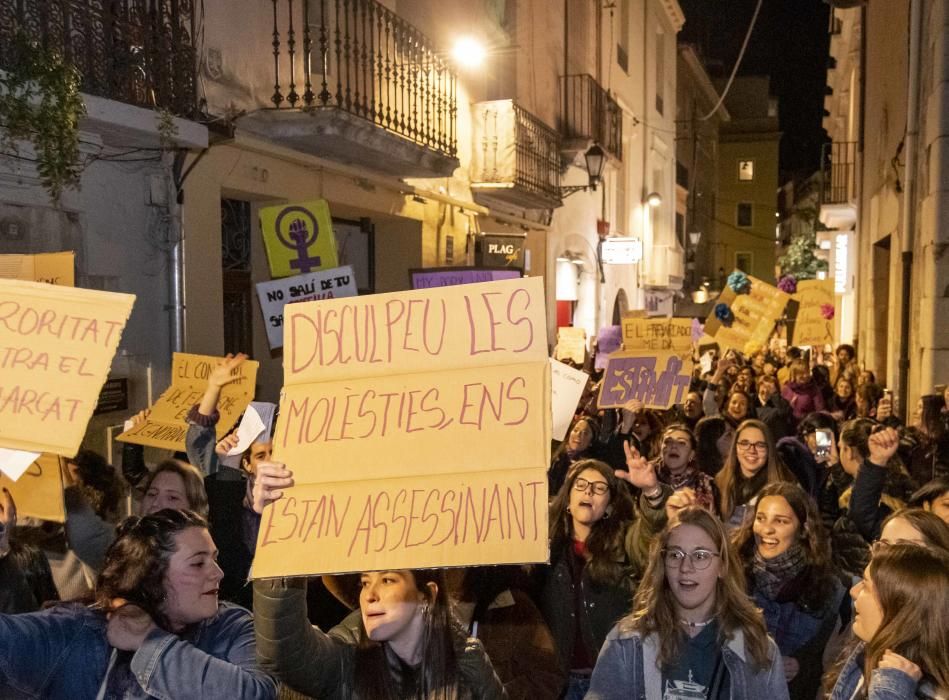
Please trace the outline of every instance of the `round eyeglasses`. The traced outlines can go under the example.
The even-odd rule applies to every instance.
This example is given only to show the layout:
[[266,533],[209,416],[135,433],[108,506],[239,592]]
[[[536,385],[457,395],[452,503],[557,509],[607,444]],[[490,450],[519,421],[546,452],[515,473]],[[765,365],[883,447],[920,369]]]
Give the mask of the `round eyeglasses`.
[[690,560],[693,567],[697,570],[704,570],[708,568],[713,560],[720,555],[716,552],[705,549],[696,549],[690,553],[678,548],[670,548],[662,550],[662,554],[666,565],[672,568],[680,568],[687,557]]

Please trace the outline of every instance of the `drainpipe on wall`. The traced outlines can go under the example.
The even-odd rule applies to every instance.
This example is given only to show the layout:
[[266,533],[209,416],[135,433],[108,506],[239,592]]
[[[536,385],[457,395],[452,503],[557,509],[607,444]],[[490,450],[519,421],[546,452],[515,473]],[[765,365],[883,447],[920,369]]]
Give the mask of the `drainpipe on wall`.
[[911,0],[910,9],[907,112],[907,123],[905,141],[906,162],[904,177],[905,181],[902,216],[902,252],[901,256],[902,278],[901,320],[900,327],[900,348],[898,364],[899,382],[899,406],[905,418],[908,414],[908,380],[910,361],[910,322],[912,310],[912,277],[916,219],[917,161],[919,130],[920,61],[922,26],[922,0]]
[[183,246],[184,231],[183,212],[182,208],[184,196],[183,183],[191,169],[182,174],[185,156],[184,152],[179,152],[173,160],[172,173],[174,186],[173,191],[174,196],[170,198],[169,211],[171,226],[175,227],[174,236],[175,242],[169,252],[169,277],[170,295],[168,308],[170,315],[170,346],[172,352],[185,352],[185,293],[184,288],[185,266]]

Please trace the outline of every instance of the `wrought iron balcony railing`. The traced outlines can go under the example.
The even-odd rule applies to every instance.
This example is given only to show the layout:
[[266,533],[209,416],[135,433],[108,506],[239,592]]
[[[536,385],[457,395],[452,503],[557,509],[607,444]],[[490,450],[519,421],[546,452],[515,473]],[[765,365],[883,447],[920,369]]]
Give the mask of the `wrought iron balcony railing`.
[[0,69],[12,70],[22,58],[18,51],[17,35],[45,49],[61,55],[81,72],[81,92],[147,108],[163,108],[179,116],[192,117],[196,115],[196,54],[193,41],[195,26],[194,3],[188,0],[0,0]]
[[821,158],[822,167],[821,174],[821,194],[820,205],[842,204],[854,201],[856,194],[856,166],[857,142],[834,142],[823,144]]
[[442,154],[454,157],[457,151],[456,121],[457,111],[455,72],[436,52],[431,41],[412,25],[375,0],[271,0],[273,7],[273,45],[274,90],[271,100],[276,108],[336,108],[369,121],[389,131]]
[[608,154],[618,160],[622,160],[622,112],[618,104],[607,91],[603,89],[590,74],[561,76],[561,97],[562,109],[560,131],[566,141],[585,139],[598,143]]

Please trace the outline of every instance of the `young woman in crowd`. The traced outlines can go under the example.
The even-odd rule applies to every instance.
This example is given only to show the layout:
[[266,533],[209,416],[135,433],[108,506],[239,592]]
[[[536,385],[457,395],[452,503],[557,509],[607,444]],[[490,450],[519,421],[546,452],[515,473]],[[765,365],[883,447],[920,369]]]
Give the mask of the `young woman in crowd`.
[[[451,613],[446,583],[441,570],[399,570],[363,573],[360,577],[359,615],[348,618],[327,634],[307,620],[306,578],[255,580],[254,601],[257,650],[260,663],[294,691],[327,700],[395,700],[403,698],[456,698],[460,700],[494,700],[506,697],[480,642],[468,638]],[[260,514],[266,504],[281,497],[284,489],[292,484],[292,473],[281,464],[260,463],[254,487],[254,509]]]
[[763,612],[769,633],[776,642],[782,656],[791,699],[813,700],[821,682],[823,651],[836,625],[845,591],[831,567],[830,547],[817,510],[809,496],[796,484],[777,482],[764,487],[755,506],[753,518],[746,521],[736,535],[735,544],[744,566],[750,595]]
[[945,698],[949,693],[949,652],[944,621],[949,618],[949,553],[912,544],[895,544],[877,549],[862,578],[850,591],[856,615],[853,623],[854,645],[844,653],[842,664],[828,676],[829,700],[901,700]]
[[920,397],[906,429],[902,432],[899,451],[901,458],[915,483],[920,485],[942,476],[949,476],[949,432],[942,416],[943,399],[941,395],[932,394]]
[[602,643],[614,622],[628,612],[636,576],[626,539],[633,522],[633,502],[626,486],[605,463],[595,460],[584,460],[573,465],[562,487],[550,505],[550,566],[538,568],[536,585],[538,606],[553,636],[561,666],[569,671],[567,698],[582,698]]
[[16,505],[11,493],[4,487],[0,493],[0,613],[12,614],[37,611],[45,602],[58,600],[59,596],[53,580],[48,561],[42,551],[31,545],[19,543],[11,537],[17,523]]
[[215,562],[216,549],[202,517],[187,511],[165,510],[140,518],[129,518],[119,527],[117,539],[109,549],[96,587],[94,605],[63,604],[41,612],[0,617],[0,695],[39,697],[50,699],[182,697],[183,692],[203,697],[274,699],[276,683],[256,666],[253,621],[247,610],[217,602],[221,572]]
[[763,619],[745,592],[742,568],[735,551],[730,547],[723,524],[705,509],[690,507],[679,510],[656,540],[648,568],[634,600],[632,614],[621,620],[610,633],[596,664],[587,700],[624,700],[628,698],[693,697],[740,700],[782,700],[789,697],[781,654],[768,636]]
[[949,477],[941,477],[926,484],[914,493],[909,501],[910,505],[922,508],[931,512],[949,525]]
[[738,370],[734,359],[729,355],[720,360],[715,372],[703,395],[703,408],[706,417],[713,416],[722,416],[730,423],[733,428],[752,415],[752,407],[750,395],[738,384],[731,385],[726,392],[726,397],[720,408],[718,396],[729,370]]
[[797,360],[790,366],[789,381],[783,385],[782,396],[791,405],[792,417],[795,424],[812,412],[825,410],[825,403],[819,387],[814,381],[811,374],[808,370],[807,365],[803,360]]
[[837,421],[842,422],[856,417],[855,389],[851,375],[847,374],[843,374],[838,376],[833,388],[833,396],[828,407],[829,410]]
[[586,416],[582,416],[575,421],[566,439],[553,454],[548,472],[548,495],[552,498],[560,489],[571,466],[578,461],[589,458],[598,426],[595,420]]
[[763,375],[758,378],[756,388],[755,400],[753,404],[753,412],[756,417],[767,425],[775,442],[793,433],[790,404],[780,395],[777,379],[773,376]]
[[855,401],[856,417],[861,418],[876,418],[877,407],[884,396],[884,389],[876,383],[865,383],[857,388],[855,396]]
[[715,513],[718,513],[718,494],[713,478],[699,469],[695,459],[695,437],[685,424],[672,424],[663,431],[660,446],[660,455],[654,464],[659,480],[677,491],[687,488],[693,489],[697,504]]
[[880,544],[885,545],[904,543],[916,544],[932,548],[939,548],[949,552],[949,525],[930,512],[917,508],[904,508],[893,513],[883,521],[879,540],[874,543],[874,547],[879,548]]
[[746,509],[755,504],[759,493],[765,485],[779,481],[790,481],[794,479],[777,460],[775,447],[767,427],[760,421],[752,419],[741,423],[735,433],[735,439],[722,470],[714,477],[720,493],[721,516],[729,529],[735,529],[742,523]]
[[148,515],[167,508],[192,510],[203,517],[208,516],[208,500],[202,475],[197,468],[188,463],[173,459],[160,462],[146,477],[142,486],[143,494],[140,507],[142,515]]

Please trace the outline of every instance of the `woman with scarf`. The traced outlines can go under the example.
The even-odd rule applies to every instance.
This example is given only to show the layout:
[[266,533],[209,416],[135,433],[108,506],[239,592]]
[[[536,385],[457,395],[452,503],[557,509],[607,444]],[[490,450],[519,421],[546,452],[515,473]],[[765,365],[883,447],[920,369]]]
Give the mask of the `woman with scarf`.
[[833,416],[839,423],[856,417],[856,390],[853,383],[852,375],[848,374],[843,374],[838,376],[833,388],[833,395],[829,406],[829,410]]
[[792,700],[813,700],[820,685],[824,649],[836,625],[845,590],[831,568],[829,543],[816,508],[806,493],[796,484],[778,482],[767,486],[760,492],[753,518],[745,522],[735,537],[735,544],[744,565],[749,593],[763,612],[769,633],[779,646]]
[[695,460],[695,437],[685,424],[672,424],[664,430],[660,444],[660,455],[654,464],[658,478],[661,482],[671,486],[674,491],[679,491],[689,487],[694,492],[696,504],[718,514],[718,492],[713,478],[700,470]]
[[791,405],[792,417],[795,424],[811,413],[825,410],[825,402],[820,389],[813,379],[804,361],[795,361],[790,368],[789,380],[782,388],[782,396]]

